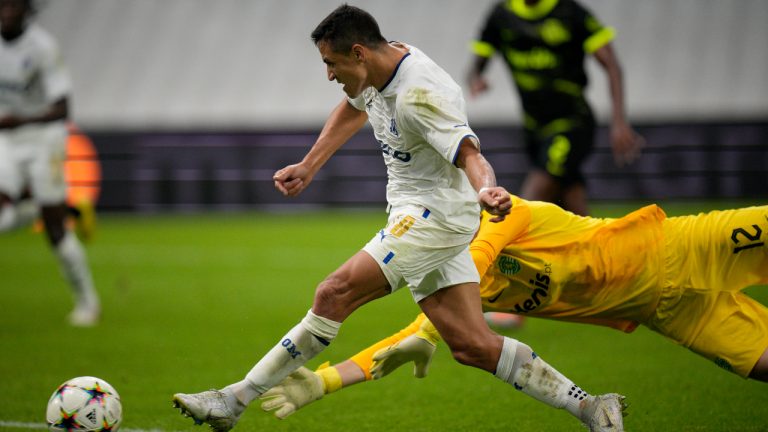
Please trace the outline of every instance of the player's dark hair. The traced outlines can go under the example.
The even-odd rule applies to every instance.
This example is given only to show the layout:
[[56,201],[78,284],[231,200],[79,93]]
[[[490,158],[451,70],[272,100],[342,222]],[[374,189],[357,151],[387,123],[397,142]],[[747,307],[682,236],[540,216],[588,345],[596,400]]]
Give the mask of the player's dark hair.
[[38,12],[39,8],[38,1],[30,0],[21,0],[21,3],[25,9],[25,13],[27,17],[31,17],[33,16]]
[[370,47],[375,48],[386,42],[375,19],[367,12],[359,8],[345,4],[342,4],[327,16],[315,29],[311,34],[311,38],[316,45],[322,41],[328,42],[333,51],[339,53],[349,53],[353,44],[360,44]]

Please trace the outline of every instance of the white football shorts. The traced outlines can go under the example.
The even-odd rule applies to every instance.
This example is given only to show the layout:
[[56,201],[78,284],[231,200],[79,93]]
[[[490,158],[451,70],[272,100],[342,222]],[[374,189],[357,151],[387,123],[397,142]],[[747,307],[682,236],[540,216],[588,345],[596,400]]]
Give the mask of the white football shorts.
[[64,203],[66,196],[66,183],[64,169],[64,164],[66,157],[66,147],[67,131],[63,123],[47,125],[30,125],[11,131],[3,131],[0,135],[0,191],[7,194],[14,199],[18,198],[24,189],[29,188],[35,201],[43,205]]
[[459,234],[444,227],[434,217],[430,218],[430,210],[420,206],[409,206],[391,210],[386,227],[378,232],[362,249],[373,257],[379,265],[394,291],[408,284],[414,299],[417,303],[440,289],[459,284],[473,282],[478,283],[480,279],[468,248],[473,235]]

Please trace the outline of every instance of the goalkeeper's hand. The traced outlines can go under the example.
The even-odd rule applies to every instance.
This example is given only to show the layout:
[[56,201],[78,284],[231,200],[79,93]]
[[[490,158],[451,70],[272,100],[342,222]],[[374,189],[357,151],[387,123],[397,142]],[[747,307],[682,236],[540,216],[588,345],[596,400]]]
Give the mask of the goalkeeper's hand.
[[321,399],[324,395],[324,383],[322,378],[314,372],[304,367],[301,367],[279,383],[260,396],[261,404],[261,408],[266,411],[275,411],[274,414],[278,419],[284,419],[303,407],[317,400]]
[[370,370],[371,376],[375,379],[379,379],[389,374],[404,364],[414,361],[414,376],[421,379],[427,375],[430,363],[433,355],[436,348],[435,344],[421,336],[415,334],[409,336],[398,342],[376,352],[373,356],[373,364]]

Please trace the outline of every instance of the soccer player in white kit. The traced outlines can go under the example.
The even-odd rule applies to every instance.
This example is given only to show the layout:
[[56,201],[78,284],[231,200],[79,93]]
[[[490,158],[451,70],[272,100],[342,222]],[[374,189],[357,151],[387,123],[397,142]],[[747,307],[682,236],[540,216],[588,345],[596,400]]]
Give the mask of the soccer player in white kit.
[[480,153],[478,140],[468,124],[461,88],[438,66],[417,48],[397,42],[387,43],[372,16],[358,8],[342,4],[320,24],[311,35],[327,67],[328,79],[343,84],[347,97],[334,110],[313,147],[301,162],[281,169],[274,176],[276,187],[286,196],[295,196],[307,187],[318,170],[368,119],[380,146],[388,171],[387,197],[389,214],[387,226],[374,235],[367,245],[318,285],[312,307],[302,321],[287,333],[248,373],[245,379],[219,390],[173,396],[176,406],[198,423],[206,422],[219,432],[232,429],[247,405],[324,349],[335,338],[342,321],[361,305],[405,286],[448,344],[455,359],[462,363],[486,370],[510,384],[523,383],[520,390],[552,406],[564,408],[596,430],[622,430],[622,396],[616,395],[593,397],[537,357],[527,345],[491,332],[484,320],[479,299],[479,277],[467,247],[479,225],[480,206],[501,221],[510,210],[511,202],[506,189],[497,186],[492,168]]
[[[77,326],[95,325],[100,315],[100,306],[85,253],[81,243],[65,223],[68,214],[64,173],[67,131],[65,123],[68,116],[68,101],[71,90],[70,78],[63,64],[56,42],[46,31],[29,21],[34,12],[31,0],[0,0],[0,233],[26,225],[35,217],[40,208],[48,239],[75,297],[75,306],[69,317],[70,323]],[[32,197],[25,196],[28,190]]]

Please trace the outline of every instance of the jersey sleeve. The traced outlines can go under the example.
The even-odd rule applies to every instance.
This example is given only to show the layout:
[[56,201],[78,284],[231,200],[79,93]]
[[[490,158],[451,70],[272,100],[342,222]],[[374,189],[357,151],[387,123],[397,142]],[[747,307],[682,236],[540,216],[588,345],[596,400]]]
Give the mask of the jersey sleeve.
[[398,102],[397,115],[397,123],[413,134],[421,137],[449,162],[454,163],[462,140],[467,137],[478,138],[469,126],[466,115],[463,110],[464,103],[460,96],[458,100],[450,95],[441,94],[427,86],[409,88]]
[[40,57],[40,69],[43,86],[45,93],[45,99],[47,103],[54,103],[70,94],[72,85],[69,74],[57,45],[53,40],[48,40],[41,46]]
[[579,34],[582,41],[584,52],[591,54],[612,41],[615,37],[615,28],[604,26],[589,10],[575,3],[576,7],[578,8],[578,12],[580,27],[578,27]]
[[488,221],[493,217],[483,210],[481,222],[477,235],[470,245],[470,252],[479,274],[482,277],[504,248],[528,231],[531,219],[531,210],[522,199],[512,195],[513,208],[503,221],[496,223]]

